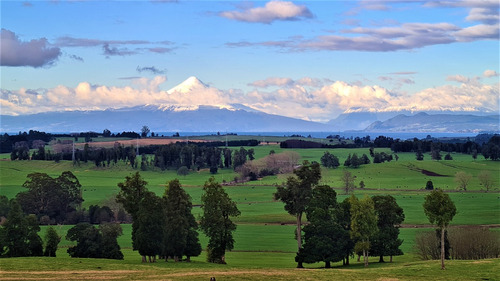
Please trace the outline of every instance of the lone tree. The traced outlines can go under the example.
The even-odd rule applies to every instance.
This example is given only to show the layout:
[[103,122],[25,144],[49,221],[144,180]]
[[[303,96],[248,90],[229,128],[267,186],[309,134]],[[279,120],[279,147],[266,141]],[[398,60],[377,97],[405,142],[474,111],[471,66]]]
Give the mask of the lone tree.
[[493,180],[490,172],[484,170],[480,172],[477,177],[478,177],[480,183],[484,188],[486,191],[487,192],[490,190],[493,185]]
[[445,268],[444,260],[445,258],[445,232],[446,228],[457,212],[455,205],[448,195],[439,189],[435,190],[431,191],[431,193],[425,197],[425,201],[423,205],[425,214],[428,218],[430,223],[436,225],[441,231],[441,269],[444,270]]
[[340,165],[339,160],[336,156],[327,151],[326,151],[321,158],[321,163],[324,167],[331,168],[336,168]]
[[360,200],[353,195],[352,195],[349,200],[351,204],[351,232],[350,234],[352,239],[357,240],[355,247],[355,251],[357,252],[361,251],[363,254],[364,266],[368,267],[368,259],[370,247],[370,238],[374,236],[377,232],[377,217],[374,206],[374,202],[370,197],[366,197]]
[[430,180],[428,180],[425,187],[426,190],[434,190],[433,182]]
[[203,190],[204,192],[201,198],[203,214],[200,223],[201,228],[209,238],[207,249],[207,257],[208,261],[214,263],[225,264],[225,254],[226,250],[232,250],[234,247],[233,231],[236,231],[236,226],[232,221],[230,217],[240,216],[240,212],[237,207],[235,202],[231,200],[229,196],[218,182],[212,177],[204,184]]
[[341,177],[341,182],[342,180],[344,190],[346,195],[347,195],[353,190],[355,186],[354,182],[355,178],[352,174],[352,173],[347,170],[343,170]]
[[[312,193],[313,186],[317,185],[321,177],[321,172],[319,163],[315,162],[311,163],[304,161],[301,167],[295,170],[294,173],[297,177],[288,177],[288,178],[284,186],[279,186],[274,194],[274,199],[282,201],[285,205],[284,207],[287,212],[296,217],[297,225],[296,235],[298,244],[298,252],[302,247],[302,216],[308,206]],[[302,262],[299,261],[297,267],[301,268],[303,267]]]
[[469,183],[472,178],[472,175],[464,172],[465,171],[460,171],[455,174],[455,181],[458,185],[458,189],[461,190],[467,191],[467,187]]
[[141,130],[141,137],[147,137],[147,136],[150,132],[150,130],[148,126],[144,125]]

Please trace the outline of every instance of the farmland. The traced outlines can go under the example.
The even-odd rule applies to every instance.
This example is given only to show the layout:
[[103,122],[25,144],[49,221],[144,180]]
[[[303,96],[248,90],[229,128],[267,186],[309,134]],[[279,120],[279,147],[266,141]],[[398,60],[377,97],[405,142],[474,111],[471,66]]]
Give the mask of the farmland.
[[[262,279],[267,280],[367,279],[436,280],[455,280],[494,279],[500,265],[499,259],[479,261],[448,261],[447,266],[447,275],[441,275],[438,263],[433,261],[419,261],[413,253],[414,238],[417,232],[430,229],[422,207],[426,192],[424,188],[427,181],[432,180],[435,187],[446,190],[457,207],[458,213],[451,223],[452,227],[467,225],[479,225],[500,226],[499,162],[485,160],[481,157],[474,161],[470,155],[454,154],[451,161],[432,161],[427,154],[424,161],[415,161],[415,153],[398,153],[399,160],[384,163],[363,165],[356,169],[349,169],[356,177],[355,185],[364,180],[365,189],[355,188],[354,193],[357,197],[387,194],[394,196],[404,210],[406,218],[400,236],[404,241],[401,247],[405,255],[396,257],[394,263],[378,264],[375,258],[371,258],[372,263],[368,269],[362,268],[362,264],[353,260],[350,267],[341,267],[337,263],[332,270],[322,269],[323,263],[306,265],[306,270],[295,270],[296,242],[293,235],[295,219],[283,210],[283,203],[272,200],[277,185],[285,181],[288,175],[269,176],[255,181],[228,184],[225,188],[231,198],[236,202],[241,215],[234,220],[237,224],[234,251],[227,253],[227,265],[223,266],[206,263],[204,254],[193,259],[193,263],[170,263],[141,264],[139,254],[131,250],[131,225],[122,225],[124,234],[118,240],[126,260],[116,261],[69,258],[65,249],[72,244],[62,239],[57,258],[16,258],[0,260],[2,277],[36,279],[44,278],[59,279],[115,278],[121,280],[132,279],[147,280],[151,279],[204,280],[213,275],[222,280]],[[84,202],[82,207],[99,204],[118,192],[117,183],[136,170],[121,162],[106,168],[98,167],[86,162],[74,167],[71,161],[5,161],[0,161],[0,194],[11,198],[21,191],[27,174],[34,172],[44,172],[55,177],[68,169],[77,176],[82,186]],[[192,171],[186,176],[178,176],[174,170],[155,170],[141,171],[141,175],[148,183],[148,189],[159,195],[163,194],[167,182],[175,178],[179,179],[184,188],[190,195],[195,206],[193,212],[196,218],[202,213],[199,207],[203,184],[211,175],[207,168],[199,171]],[[301,155],[301,160],[318,161],[326,150],[338,157],[342,164],[349,154],[369,154],[367,148],[353,149],[293,149]],[[323,168],[320,184],[328,184],[336,189],[339,201],[345,199],[340,178],[343,169],[342,165],[336,169]],[[453,176],[461,170],[473,175],[467,192],[457,191]],[[482,171],[489,171],[493,176],[493,191],[483,192],[476,176]],[[264,157],[272,150],[278,153],[285,150],[276,145],[262,145],[253,148],[257,159]],[[220,169],[214,178],[220,182],[231,182],[239,175],[231,169]],[[71,226],[57,226],[58,233],[63,236]],[[207,238],[200,234],[201,246],[206,246]],[[390,153],[389,149],[376,148],[376,152]]]

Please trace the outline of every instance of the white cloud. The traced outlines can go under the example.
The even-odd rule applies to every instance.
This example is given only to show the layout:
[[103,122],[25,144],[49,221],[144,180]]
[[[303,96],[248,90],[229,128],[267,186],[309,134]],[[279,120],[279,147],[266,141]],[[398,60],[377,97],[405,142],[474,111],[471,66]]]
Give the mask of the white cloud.
[[[329,81],[306,77],[301,79],[279,78],[274,85],[282,85],[271,90],[258,88],[245,94],[240,90],[221,91],[213,87],[199,87],[188,93],[163,91],[159,88],[166,80],[166,76],[157,76],[151,79],[143,78],[132,80],[132,86],[119,87],[99,85],[94,85],[84,81],[73,87],[60,86],[50,89],[29,90],[23,89],[16,91],[2,90],[0,94],[0,104],[2,108],[2,114],[13,115],[53,111],[76,110],[87,110],[128,107],[148,104],[157,105],[170,105],[196,108],[200,105],[225,106],[238,103],[267,113],[317,121],[328,121],[343,112],[358,111],[376,111],[427,110],[482,111],[499,112],[499,84],[490,85],[482,84],[477,76],[472,78],[454,74],[446,79],[450,81],[459,82],[461,85],[446,85],[425,89],[413,94],[402,93],[376,85],[355,85],[340,81]],[[499,75],[494,71],[487,71],[484,75]],[[270,85],[275,78],[263,79]]]
[[499,72],[498,74],[495,70],[486,70],[483,72],[483,76],[486,77],[497,77],[499,76]]
[[312,18],[313,16],[307,7],[303,5],[297,5],[291,2],[272,0],[274,1],[267,2],[264,7],[248,8],[241,11],[225,11],[220,13],[219,15],[226,18],[239,21],[264,23],[269,24],[277,20],[297,20],[301,18]]

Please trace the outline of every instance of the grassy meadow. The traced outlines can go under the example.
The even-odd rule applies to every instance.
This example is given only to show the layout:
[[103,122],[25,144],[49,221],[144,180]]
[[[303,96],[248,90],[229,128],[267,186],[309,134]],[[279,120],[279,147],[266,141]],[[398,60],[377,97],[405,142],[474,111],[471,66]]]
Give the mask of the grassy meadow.
[[[356,186],[361,180],[365,182],[366,188],[353,190],[356,196],[392,194],[404,210],[406,218],[400,236],[404,241],[401,248],[405,254],[395,258],[393,263],[378,264],[378,258],[372,257],[370,268],[365,268],[353,259],[349,268],[334,263],[334,269],[324,269],[322,263],[306,264],[304,270],[295,269],[296,242],[294,238],[294,218],[286,213],[282,203],[272,200],[277,185],[285,181],[288,175],[269,176],[257,181],[233,184],[225,187],[231,198],[237,202],[241,215],[233,220],[239,225],[234,235],[236,248],[226,256],[228,265],[216,265],[205,262],[205,256],[195,257],[192,263],[177,263],[160,261],[154,264],[142,264],[139,254],[131,250],[131,225],[123,224],[123,234],[118,240],[125,256],[123,261],[69,258],[66,250],[71,244],[63,238],[56,258],[20,258],[0,259],[0,280],[21,279],[53,279],[66,280],[70,279],[165,280],[209,280],[211,276],[216,276],[217,280],[427,280],[500,280],[500,259],[473,261],[447,261],[447,271],[442,272],[438,261],[420,261],[413,253],[415,234],[431,229],[422,207],[426,193],[424,188],[427,181],[432,180],[435,187],[448,191],[457,208],[458,212],[450,225],[500,225],[500,162],[486,161],[480,155],[475,162],[470,155],[452,154],[453,161],[432,161],[427,153],[423,161],[415,161],[415,153],[398,153],[399,160],[386,163],[364,165],[357,169],[349,169],[356,177]],[[24,189],[22,185],[29,173],[44,172],[56,177],[68,169],[76,175],[82,186],[84,202],[83,207],[101,203],[118,192],[117,183],[122,182],[126,176],[136,171],[122,162],[105,168],[96,168],[91,162],[75,166],[69,161],[8,161],[8,155],[0,155],[0,179],[0,194],[11,198]],[[141,171],[141,175],[148,183],[148,189],[162,196],[167,181],[178,178],[195,205],[193,212],[197,218],[201,211],[199,207],[203,184],[211,175],[208,170],[195,171],[186,176],[178,176],[174,170]],[[342,165],[348,154],[369,155],[368,148],[358,149],[293,149],[301,155],[301,160],[318,161],[326,150],[339,158],[341,165],[338,169],[323,169],[321,184],[327,184],[337,189],[339,201],[346,198],[341,188]],[[460,170],[473,175],[467,192],[457,191],[454,176]],[[476,176],[485,169],[493,175],[494,186],[491,192],[483,192]],[[264,157],[273,149],[276,153],[285,151],[276,145],[264,145],[253,148],[257,159]],[[219,169],[219,173],[214,176],[218,182],[233,181],[238,175],[231,169]],[[70,226],[56,226],[57,231],[64,237]],[[200,233],[201,246],[206,246],[207,238]],[[440,176],[429,176],[421,171],[430,171]],[[375,151],[390,153],[390,149],[375,149]],[[42,227],[42,237],[46,227]]]

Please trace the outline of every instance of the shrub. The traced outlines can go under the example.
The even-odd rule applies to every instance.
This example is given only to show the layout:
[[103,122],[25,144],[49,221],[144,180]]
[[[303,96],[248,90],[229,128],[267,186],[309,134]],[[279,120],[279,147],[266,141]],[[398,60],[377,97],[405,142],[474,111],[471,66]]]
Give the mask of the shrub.
[[484,227],[476,227],[470,228],[449,229],[449,237],[451,249],[450,254],[452,259],[465,259],[472,260],[492,258],[498,258],[500,254],[500,233],[492,231]]

